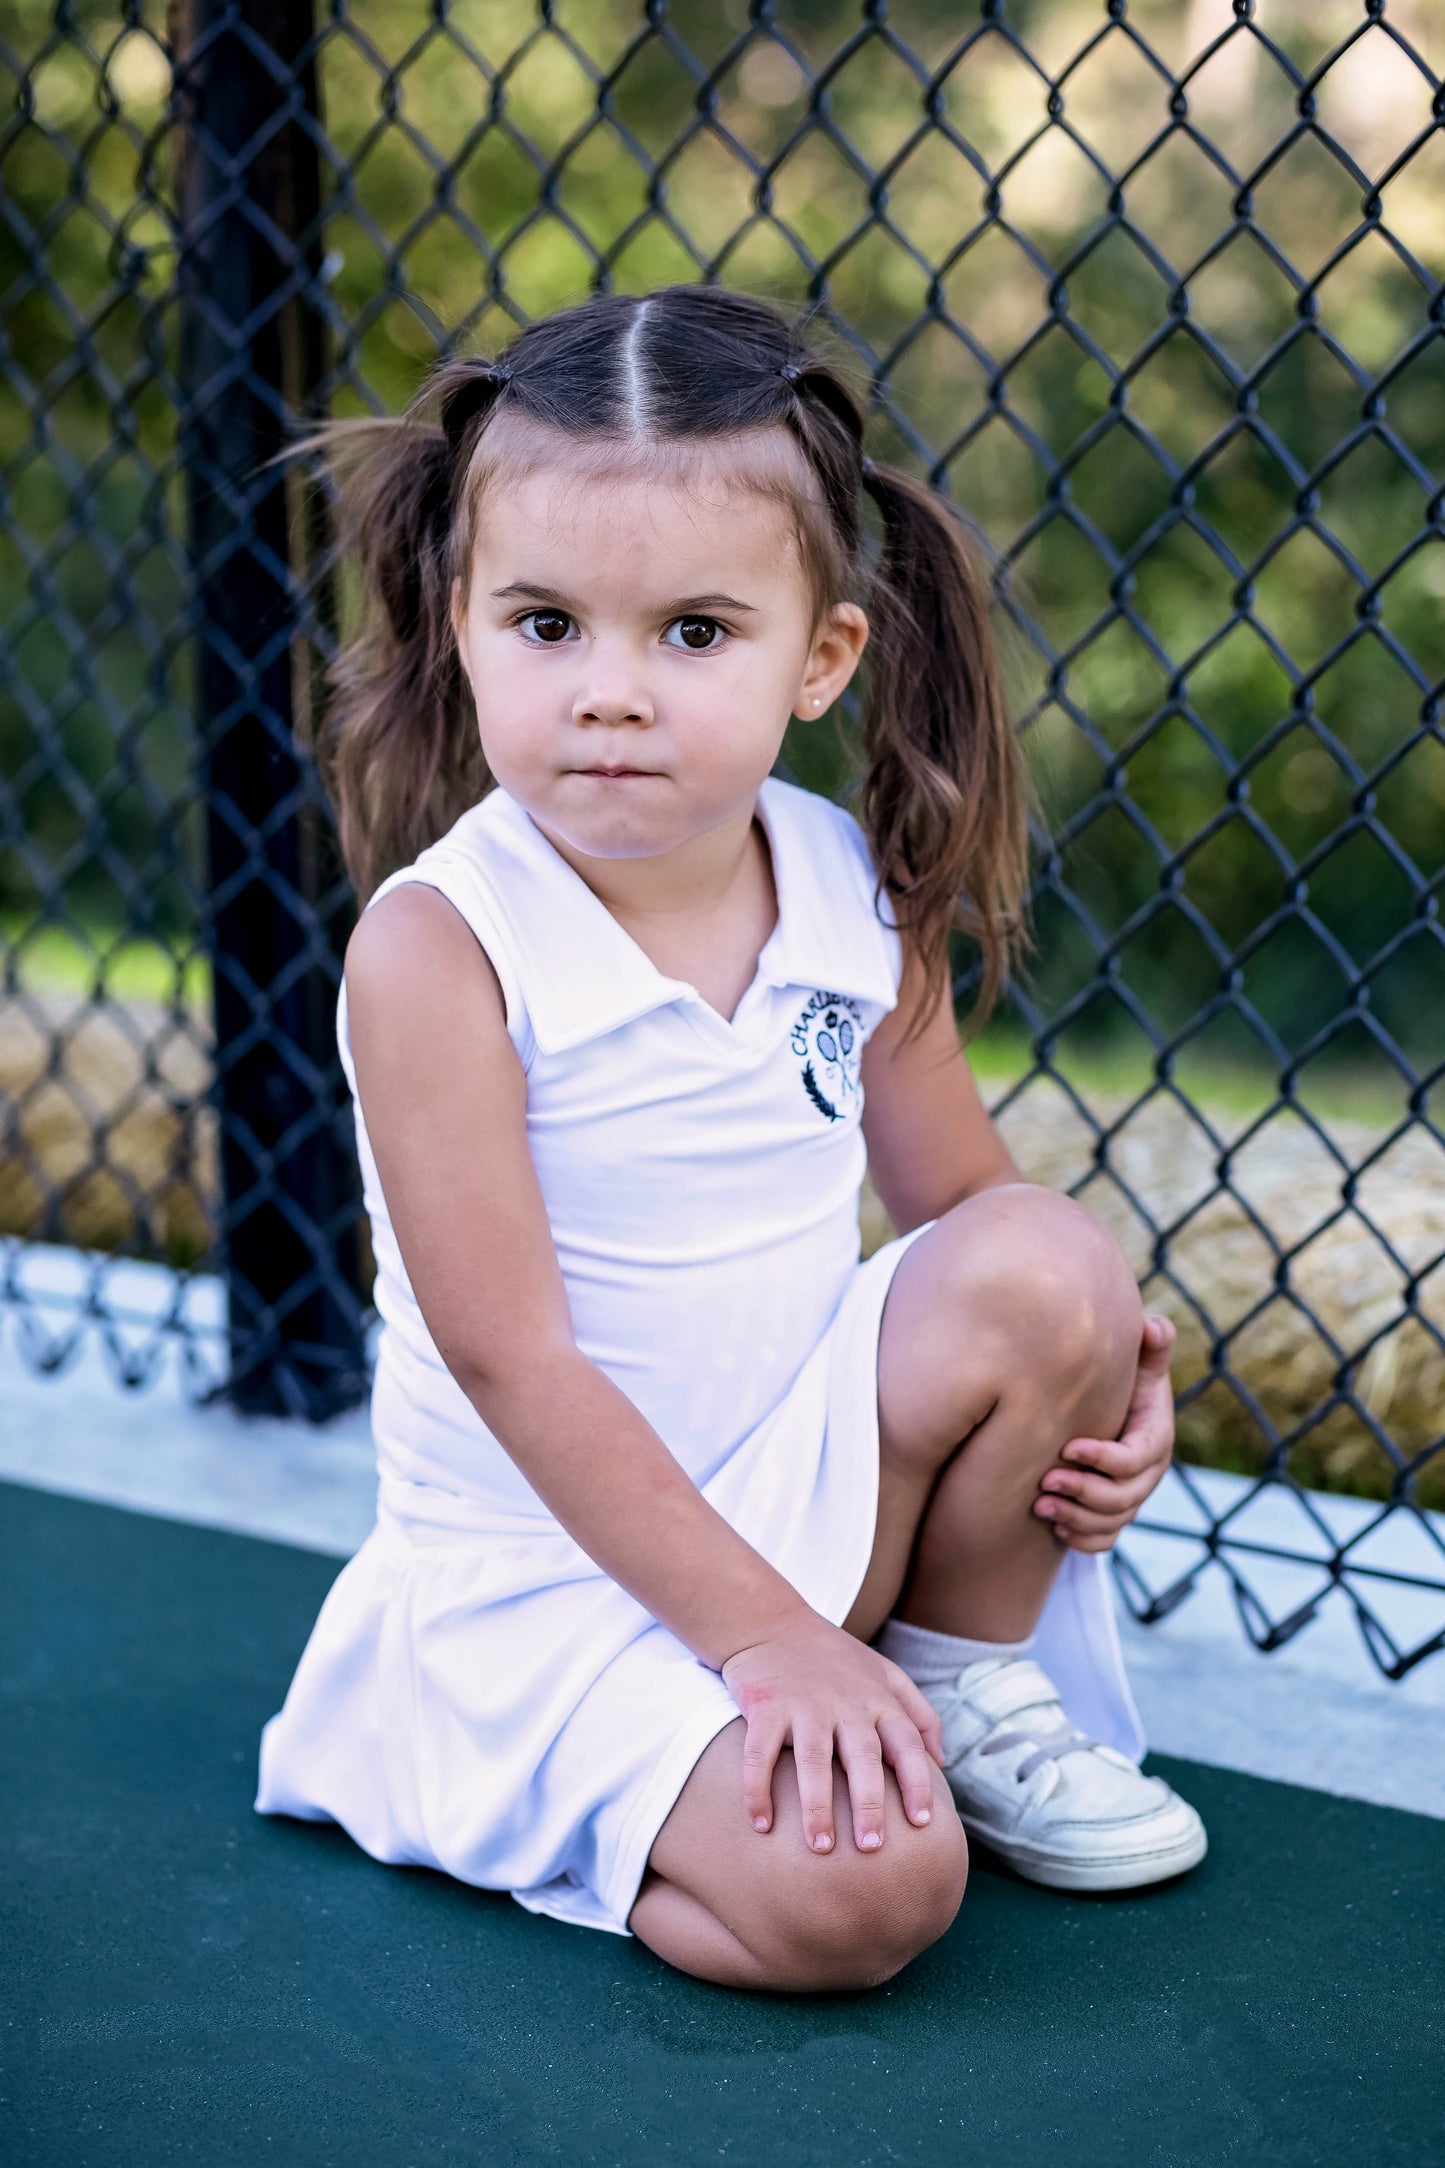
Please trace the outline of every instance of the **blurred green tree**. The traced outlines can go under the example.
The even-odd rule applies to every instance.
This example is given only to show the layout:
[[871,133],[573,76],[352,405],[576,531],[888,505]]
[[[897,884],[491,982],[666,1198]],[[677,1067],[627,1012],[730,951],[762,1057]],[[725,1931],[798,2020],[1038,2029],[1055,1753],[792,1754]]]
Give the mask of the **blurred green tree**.
[[[605,282],[629,289],[706,276],[823,312],[876,405],[879,447],[926,470],[970,511],[996,550],[1015,700],[1054,830],[1024,1008],[1032,1024],[1064,1016],[1060,1047],[1147,1046],[1141,1012],[1170,1034],[1197,1024],[1186,1059],[1270,1063],[1235,1006],[1208,1015],[1231,955],[1235,988],[1288,1050],[1305,1046],[1340,1014],[1351,972],[1375,959],[1368,1013],[1419,1063],[1431,1056],[1443,948],[1420,897],[1445,862],[1445,757],[1436,692],[1445,662],[1445,542],[1431,513],[1445,433],[1445,350],[1439,337],[1441,134],[1431,128],[1424,0],[1348,44],[1301,105],[1299,81],[1365,21],[1353,0],[1276,0],[1264,38],[1219,0],[1138,0],[1119,25],[1093,0],[962,10],[944,0],[900,0],[882,16],[848,0],[679,0],[653,22],[635,0],[561,0],[544,23],[531,0],[352,0],[318,20],[331,404],[339,414],[399,407],[444,343],[499,344],[516,324]],[[17,109],[0,145],[7,362],[0,397],[7,520],[0,541],[0,757],[14,810],[0,845],[0,903],[13,930],[61,912],[102,939],[140,929],[184,950],[195,926],[202,840],[193,797],[187,599],[175,433],[175,218],[166,21],[155,0],[12,0],[5,50]],[[806,782],[836,790],[848,772],[848,717],[835,752],[785,749]],[[1337,1033],[1330,1059],[1382,1066],[1359,1015]]]

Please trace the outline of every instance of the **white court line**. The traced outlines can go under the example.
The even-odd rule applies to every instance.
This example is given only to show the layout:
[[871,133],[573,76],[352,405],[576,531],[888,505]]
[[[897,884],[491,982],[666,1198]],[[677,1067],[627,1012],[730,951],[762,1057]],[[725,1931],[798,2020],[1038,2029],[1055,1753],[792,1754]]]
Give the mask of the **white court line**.
[[[375,1474],[365,1409],[320,1426],[239,1415],[224,1406],[199,1407],[185,1394],[174,1344],[155,1384],[140,1393],[115,1388],[95,1332],[86,1333],[62,1378],[37,1378],[18,1353],[13,1316],[0,1312],[0,1479],[345,1558],[362,1542],[374,1519]],[[1121,1635],[1150,1746],[1165,1753],[1445,1819],[1445,1652],[1427,1660],[1401,1682],[1391,1684],[1373,1667],[1342,1591],[1329,1593],[1315,1622],[1279,1652],[1261,1656],[1245,1640],[1222,1570],[1211,1564],[1194,1595],[1164,1621],[1142,1629],[1121,1609]],[[1380,1583],[1368,1591],[1401,1639],[1413,1642],[1445,1624],[1445,1595],[1393,1594]],[[1395,1516],[1360,1555],[1371,1563],[1410,1573],[1428,1562],[1429,1545],[1406,1516]],[[1198,1544],[1135,1531],[1127,1539],[1127,1551],[1155,1588],[1173,1578]],[[1263,1541],[1309,1539],[1297,1502],[1277,1493],[1252,1506],[1237,1531]],[[1247,1570],[1281,1613],[1297,1601],[1319,1574],[1251,1559]],[[171,1283],[162,1270],[131,1264],[121,1282],[138,1333]],[[1150,1503],[1150,1517],[1190,1529],[1200,1518],[1173,1474]],[[29,1251],[24,1261],[31,1293],[45,1299],[38,1272],[58,1300],[70,1253]],[[1356,1501],[1311,1493],[1311,1502],[1335,1531],[1349,1530],[1378,1510]],[[1190,1471],[1217,1509],[1248,1488],[1242,1478]],[[198,1280],[190,1298],[210,1322],[217,1290]]]

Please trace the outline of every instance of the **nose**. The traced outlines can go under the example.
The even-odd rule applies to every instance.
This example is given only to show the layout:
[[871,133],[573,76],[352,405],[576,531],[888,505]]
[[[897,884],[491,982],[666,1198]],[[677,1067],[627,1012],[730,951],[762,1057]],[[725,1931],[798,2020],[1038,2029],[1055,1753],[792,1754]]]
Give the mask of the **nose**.
[[572,719],[579,724],[598,723],[608,725],[623,723],[650,724],[654,719],[654,704],[633,656],[615,652],[609,654],[595,647],[588,657],[588,668],[573,700]]

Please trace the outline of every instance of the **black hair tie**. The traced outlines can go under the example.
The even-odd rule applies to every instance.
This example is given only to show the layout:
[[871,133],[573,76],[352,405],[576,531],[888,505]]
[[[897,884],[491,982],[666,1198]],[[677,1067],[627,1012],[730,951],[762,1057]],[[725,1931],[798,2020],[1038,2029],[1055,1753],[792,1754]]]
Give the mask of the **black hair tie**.
[[488,411],[501,391],[511,380],[512,370],[503,362],[492,362],[470,374],[454,390],[443,407],[441,421],[446,437],[449,456],[455,459],[470,424]]
[[797,396],[821,408],[846,431],[855,447],[861,445],[863,423],[851,398],[829,369],[817,363],[792,361],[781,366],[778,373],[791,385]]

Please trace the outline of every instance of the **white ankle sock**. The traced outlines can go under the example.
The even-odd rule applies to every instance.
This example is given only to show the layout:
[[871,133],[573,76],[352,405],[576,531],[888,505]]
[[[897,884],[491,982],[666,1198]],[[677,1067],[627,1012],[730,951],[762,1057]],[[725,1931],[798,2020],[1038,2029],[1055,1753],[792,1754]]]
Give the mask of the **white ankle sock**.
[[965,1665],[984,1658],[1017,1658],[1031,1653],[1034,1637],[1011,1643],[989,1642],[945,1634],[890,1618],[876,1637],[873,1645],[880,1653],[900,1666],[926,1694],[930,1688],[950,1685]]

